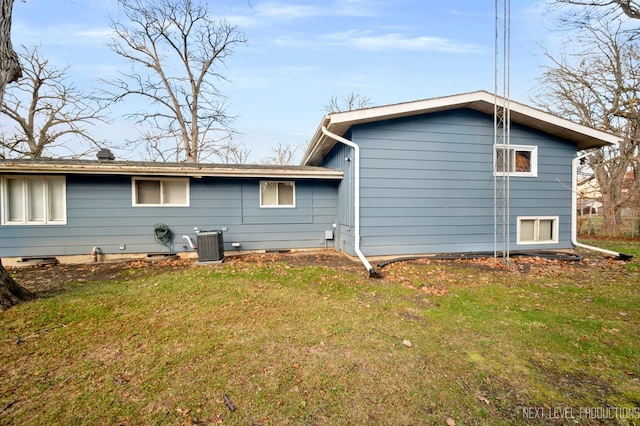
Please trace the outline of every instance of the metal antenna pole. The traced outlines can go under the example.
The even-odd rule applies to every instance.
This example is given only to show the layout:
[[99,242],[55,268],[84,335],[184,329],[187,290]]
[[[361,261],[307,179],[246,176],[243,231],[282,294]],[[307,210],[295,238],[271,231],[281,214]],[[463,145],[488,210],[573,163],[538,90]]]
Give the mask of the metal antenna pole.
[[[494,186],[494,260],[501,256],[505,263],[509,266],[510,222],[510,174],[513,170],[514,160],[510,147],[510,17],[510,0],[503,0],[503,25],[500,27],[500,11],[499,6],[500,0],[495,0],[495,44],[494,67]],[[499,45],[502,39],[502,46]]]

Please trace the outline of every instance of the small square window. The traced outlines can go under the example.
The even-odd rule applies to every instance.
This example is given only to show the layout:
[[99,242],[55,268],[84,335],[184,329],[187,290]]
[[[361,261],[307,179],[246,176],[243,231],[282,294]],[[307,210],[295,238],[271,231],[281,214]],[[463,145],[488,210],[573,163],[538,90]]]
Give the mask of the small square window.
[[533,177],[537,176],[537,147],[533,146],[519,146],[509,145],[509,147],[499,145],[495,146],[494,165],[494,174],[498,175],[502,175],[508,172],[510,176],[516,176]]
[[518,234],[517,239],[518,244],[539,244],[558,243],[558,217],[519,217],[517,230]]
[[260,181],[260,207],[295,207],[295,182]]

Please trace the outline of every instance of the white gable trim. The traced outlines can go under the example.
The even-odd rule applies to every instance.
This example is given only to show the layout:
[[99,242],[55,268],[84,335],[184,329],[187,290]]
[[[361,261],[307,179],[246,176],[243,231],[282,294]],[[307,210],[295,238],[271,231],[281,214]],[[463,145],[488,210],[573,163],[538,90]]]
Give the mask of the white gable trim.
[[[468,108],[493,115],[494,111],[494,104],[503,105],[506,99],[484,91],[468,93],[357,110],[329,114],[323,118],[303,158],[302,165],[317,164],[321,159],[333,146],[335,142],[325,137],[320,129],[324,126],[333,133],[343,136],[351,126],[379,121],[413,116],[422,114],[464,108]],[[620,142],[621,136],[584,126],[515,101],[509,99],[509,105],[511,121],[575,142],[578,150],[584,150]]]

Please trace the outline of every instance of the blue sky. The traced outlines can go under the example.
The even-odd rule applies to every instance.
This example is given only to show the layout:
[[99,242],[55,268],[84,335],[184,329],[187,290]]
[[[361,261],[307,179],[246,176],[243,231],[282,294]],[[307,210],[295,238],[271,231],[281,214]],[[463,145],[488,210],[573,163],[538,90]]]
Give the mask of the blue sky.
[[[229,99],[229,113],[237,117],[234,126],[239,133],[234,140],[251,151],[250,162],[260,162],[270,154],[271,147],[281,143],[304,146],[310,139],[324,114],[323,107],[331,96],[342,96],[353,93],[368,97],[376,106],[479,90],[494,90],[495,2],[487,0],[446,1],[438,0],[296,0],[280,1],[258,0],[208,0],[211,15],[238,25],[249,42],[237,47],[221,72],[231,81],[224,85],[223,92]],[[69,75],[78,87],[88,90],[123,65],[123,61],[108,49],[110,18],[119,15],[116,0],[28,0],[14,4],[13,45],[38,46],[42,54],[59,68],[69,65]],[[512,0],[511,5],[511,98],[530,104],[542,71],[540,67],[545,61],[541,49],[555,50],[552,24],[544,0]],[[121,145],[136,129],[116,115],[113,125],[96,127],[96,136],[111,146]],[[115,150],[119,159],[138,159],[137,154]],[[123,104],[113,114],[125,111],[128,106]]]

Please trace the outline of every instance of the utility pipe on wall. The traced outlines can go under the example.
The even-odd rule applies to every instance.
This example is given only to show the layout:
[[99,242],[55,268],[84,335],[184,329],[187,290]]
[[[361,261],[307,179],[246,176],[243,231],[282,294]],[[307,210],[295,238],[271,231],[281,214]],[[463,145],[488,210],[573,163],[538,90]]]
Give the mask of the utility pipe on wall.
[[190,237],[186,235],[185,234],[182,238],[186,240],[188,244],[191,249],[195,249],[196,248],[192,241]]
[[354,211],[355,219],[354,217],[355,238],[354,249],[359,258],[368,271],[370,276],[375,278],[378,274],[365,257],[360,248],[360,174],[360,153],[359,146],[355,143],[345,138],[331,132],[326,129],[324,125],[321,128],[324,135],[336,141],[344,144],[354,149]]
[[91,256],[92,256],[94,262],[97,262],[98,260],[98,255],[101,254],[101,251],[100,247],[94,246],[91,252]]
[[573,157],[572,164],[572,182],[571,225],[571,243],[576,247],[599,252],[615,257],[620,260],[627,260],[633,257],[632,255],[617,252],[597,247],[587,245],[577,242],[577,173],[579,161],[588,156],[590,154],[588,153]]

